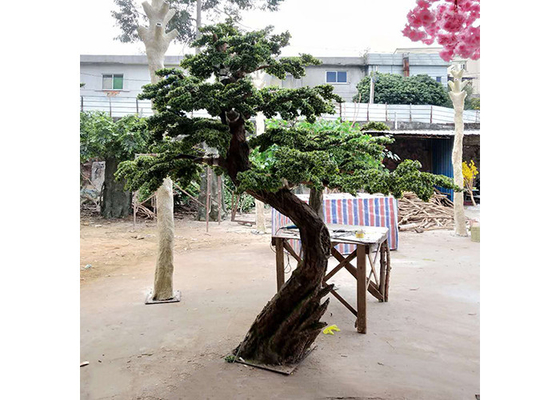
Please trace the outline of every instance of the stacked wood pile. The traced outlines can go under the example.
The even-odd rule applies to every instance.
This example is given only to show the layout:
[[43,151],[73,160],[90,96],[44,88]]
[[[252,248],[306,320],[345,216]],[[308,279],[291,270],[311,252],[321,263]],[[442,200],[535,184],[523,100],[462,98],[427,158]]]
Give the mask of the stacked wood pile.
[[453,202],[447,198],[448,197],[437,190],[428,202],[421,201],[414,193],[405,192],[402,198],[398,200],[399,216],[399,231],[414,231],[419,233],[425,230],[446,229],[453,229],[454,223],[454,219]]

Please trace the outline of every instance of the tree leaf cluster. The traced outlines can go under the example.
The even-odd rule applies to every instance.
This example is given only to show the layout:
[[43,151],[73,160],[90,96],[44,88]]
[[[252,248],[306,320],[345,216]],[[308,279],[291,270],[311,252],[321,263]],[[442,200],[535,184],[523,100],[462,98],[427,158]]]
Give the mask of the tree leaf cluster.
[[146,119],[133,115],[129,115],[115,121],[107,113],[101,112],[80,112],[80,152],[81,160],[85,161],[92,158],[106,159],[110,157],[113,157],[120,161],[132,159],[136,153],[142,153],[148,151],[148,143],[150,136]]
[[361,131],[358,126],[349,122],[319,120],[315,122],[303,121],[293,124],[280,120],[273,120],[269,122],[265,133],[251,139],[248,143],[252,149],[251,158],[254,168],[240,174],[240,190],[255,190],[264,189],[274,191],[284,187],[292,187],[303,184],[321,191],[326,187],[355,195],[359,191],[390,194],[401,196],[403,191],[414,191],[420,198],[427,199],[433,194],[433,186],[453,187],[451,178],[420,172],[421,164],[417,161],[406,160],[394,171],[387,170],[382,163],[386,153],[385,145],[392,143],[393,139],[388,136],[371,136]]
[[[314,65],[320,62],[309,55],[284,59],[279,57],[281,49],[289,43],[290,33],[273,34],[271,27],[248,33],[241,32],[232,21],[202,28],[201,36],[194,44],[202,49],[199,54],[185,57],[181,64],[183,69],[165,69],[157,72],[162,79],[155,84],[146,85],[141,98],[151,100],[157,113],[148,119],[147,125],[152,133],[153,151],[159,155],[152,157],[143,157],[120,164],[118,176],[127,178],[130,189],[155,190],[166,176],[178,181],[194,179],[200,163],[211,163],[218,174],[226,171],[239,191],[273,191],[302,184],[319,189],[327,187],[354,194],[360,190],[400,195],[403,190],[413,190],[422,198],[432,193],[434,184],[450,188],[451,182],[448,178],[422,173],[418,162],[405,161],[394,171],[387,171],[382,162],[385,155],[385,145],[393,141],[388,137],[375,137],[360,131],[359,126],[347,122],[318,120],[321,114],[334,112],[333,101],[342,101],[334,92],[331,85],[285,89],[275,87],[255,88],[250,75],[260,70],[281,78],[287,73],[297,76],[304,75],[306,65]],[[264,133],[258,136],[248,134],[254,129],[251,120],[260,111],[270,119]],[[209,162],[208,154],[204,157],[202,142],[217,149],[218,154]],[[191,112],[205,108],[214,119],[193,118]]]
[[[417,75],[406,77],[397,74],[377,73],[375,77],[374,103],[381,104],[402,104],[425,105],[434,105],[446,107],[452,107],[451,101],[448,95],[448,90],[439,82],[427,75]],[[369,103],[370,89],[370,77],[366,76],[356,86],[358,93],[353,97],[353,101],[365,103]]]

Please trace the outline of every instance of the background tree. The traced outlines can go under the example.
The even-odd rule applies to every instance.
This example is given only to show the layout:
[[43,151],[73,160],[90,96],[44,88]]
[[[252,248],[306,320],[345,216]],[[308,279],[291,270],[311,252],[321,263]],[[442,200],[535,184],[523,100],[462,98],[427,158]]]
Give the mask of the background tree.
[[[276,11],[283,0],[202,0],[200,3],[201,11],[207,15],[208,19],[214,21],[228,17],[239,21],[241,11],[250,10],[255,8]],[[169,30],[177,30],[177,42],[185,44],[189,43],[196,38],[197,30],[197,0],[168,0],[171,9],[175,10],[175,17],[169,21],[168,26]],[[114,0],[119,10],[111,12],[121,32],[115,39],[125,43],[136,42],[140,40],[137,30],[138,26],[147,22],[146,16],[141,13],[137,1],[133,0]]]
[[[309,55],[278,59],[281,49],[289,43],[290,33],[273,34],[271,27],[254,32],[242,33],[230,23],[201,28],[201,36],[194,44],[201,47],[200,54],[185,57],[181,65],[187,71],[168,69],[157,72],[164,79],[153,85],[147,85],[142,97],[152,100],[158,113],[148,120],[158,152],[158,157],[143,157],[120,164],[118,175],[127,177],[131,188],[157,188],[165,176],[190,181],[200,169],[200,163],[212,165],[218,173],[227,173],[239,191],[245,191],[289,217],[299,227],[303,251],[303,259],[287,281],[259,314],[242,343],[234,350],[234,354],[245,359],[265,363],[286,363],[299,361],[325,325],[321,320],[329,302],[321,300],[333,286],[322,287],[330,250],[330,240],[328,229],[315,211],[292,192],[291,188],[302,183],[312,187],[332,187],[354,194],[359,188],[370,192],[393,193],[399,197],[404,189],[414,191],[423,199],[430,198],[434,184],[450,187],[451,183],[448,178],[420,172],[418,162],[407,160],[392,172],[366,162],[366,158],[379,159],[382,148],[379,140],[357,131],[338,135],[316,132],[303,126],[279,126],[268,129],[261,135],[248,139],[248,120],[260,111],[268,118],[279,117],[291,121],[303,116],[312,124],[320,114],[336,112],[332,101],[340,101],[330,85],[289,89],[270,87],[256,90],[249,74],[262,70],[283,80],[288,72],[297,79],[304,75],[306,65],[316,65],[320,62]],[[330,149],[335,146],[350,149],[342,162],[334,160]],[[251,162],[252,152],[270,152],[271,163]],[[190,111],[206,109],[213,119],[189,118]],[[201,146],[203,142],[217,149],[219,155],[212,157],[205,156]],[[342,164],[349,170],[339,170]]]
[[[176,296],[173,290],[173,268],[174,221],[173,184],[169,177],[165,177],[164,181],[156,190],[157,223],[158,235],[158,249],[155,274],[154,285],[150,300],[155,302],[171,300]],[[141,26],[137,27],[138,36],[144,44],[148,61],[148,66],[152,85],[159,81],[160,77],[156,75],[156,71],[164,68],[165,54],[170,44],[179,34],[176,29],[166,33],[168,25],[177,11],[170,9],[169,3],[162,0],[151,0],[151,4],[146,0],[142,4],[149,27]]]
[[[417,75],[406,77],[397,74],[377,73],[375,79],[374,103],[385,104],[393,104],[434,105],[448,107],[452,106],[447,90],[443,85],[427,75]],[[366,76],[356,86],[358,93],[353,97],[353,101],[357,102],[368,103],[370,96],[370,77]]]
[[[449,81],[450,90],[449,94],[453,103],[454,113],[454,122],[455,128],[452,155],[453,176],[454,182],[459,188],[463,188],[464,181],[462,171],[463,138],[464,136],[464,124],[463,120],[464,102],[467,94],[463,87],[468,83],[462,81],[463,70],[453,70],[451,71],[454,78],[453,81]],[[454,228],[456,236],[467,236],[466,223],[466,218],[464,208],[464,196],[462,191],[455,191],[453,199],[454,205],[454,220],[455,224]]]
[[124,187],[124,181],[117,181],[114,176],[119,162],[133,159],[136,153],[144,152],[147,148],[148,135],[145,120],[136,116],[131,115],[115,121],[107,113],[97,112],[81,112],[80,117],[80,152],[82,161],[94,158],[99,158],[105,161],[105,177],[101,197],[101,213],[104,218],[120,218],[128,216],[131,210],[131,194]]

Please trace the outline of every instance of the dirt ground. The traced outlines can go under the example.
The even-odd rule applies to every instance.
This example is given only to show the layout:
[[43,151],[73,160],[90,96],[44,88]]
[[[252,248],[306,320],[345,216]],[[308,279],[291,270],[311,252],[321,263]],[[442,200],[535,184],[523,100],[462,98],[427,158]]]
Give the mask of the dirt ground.
[[[380,303],[369,295],[367,304],[368,334],[356,333],[353,315],[333,297],[323,320],[340,328],[334,335],[320,334],[316,342],[318,346],[289,377],[237,364],[226,363],[223,358],[240,342],[258,313],[275,292],[275,257],[270,245],[270,236],[251,233],[253,228],[228,221],[221,224],[212,223],[207,234],[204,222],[176,220],[174,287],[182,293],[181,303],[144,306],[144,300],[153,283],[156,242],[155,223],[143,221],[133,228],[132,221],[111,222],[86,216],[81,223],[81,360],[90,364],[81,368],[81,399],[288,399],[473,400],[479,389],[479,243],[453,236],[449,230],[399,234],[399,250],[391,252],[392,266],[390,302]],[[355,279],[343,269],[333,279],[339,293],[355,303]]]

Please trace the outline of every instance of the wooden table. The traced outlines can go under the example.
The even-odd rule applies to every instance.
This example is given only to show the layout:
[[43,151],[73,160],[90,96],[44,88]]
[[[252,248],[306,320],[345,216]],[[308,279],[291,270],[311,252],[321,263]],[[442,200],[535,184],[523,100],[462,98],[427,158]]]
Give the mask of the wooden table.
[[[388,302],[390,267],[390,254],[387,242],[388,228],[380,227],[369,227],[349,225],[337,225],[327,224],[331,238],[331,255],[339,261],[338,265],[324,276],[323,285],[327,284],[328,280],[343,268],[352,274],[357,281],[357,310],[339,294],[333,289],[329,292],[357,317],[356,326],[359,333],[367,333],[366,296],[367,291],[381,302]],[[272,235],[272,241],[276,248],[277,291],[284,285],[284,249],[299,262],[301,258],[289,243],[290,239],[300,240],[299,229],[282,228]],[[357,248],[352,253],[345,257],[334,247],[342,243],[356,244]],[[357,238],[354,232],[361,230],[365,232],[364,238]],[[366,259],[370,267],[369,276],[367,276],[366,265]],[[376,269],[377,258],[379,258],[379,275]],[[350,264],[355,258],[357,266]]]

